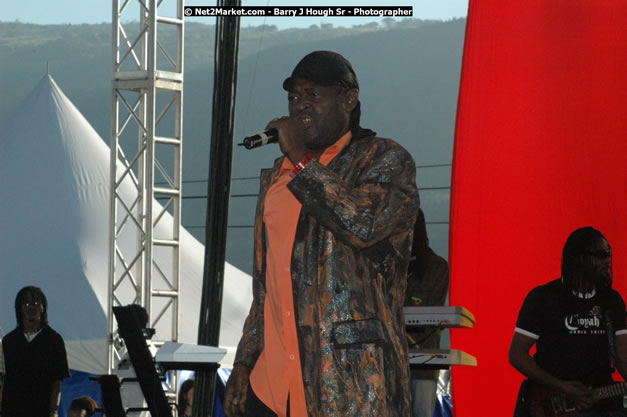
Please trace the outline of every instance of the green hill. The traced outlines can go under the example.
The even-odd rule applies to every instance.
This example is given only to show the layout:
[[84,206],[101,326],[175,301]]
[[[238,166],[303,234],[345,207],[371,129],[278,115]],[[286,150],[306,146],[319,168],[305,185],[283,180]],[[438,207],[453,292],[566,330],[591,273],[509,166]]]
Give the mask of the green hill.
[[[443,22],[412,19],[395,22],[390,19],[383,25],[370,24],[346,29],[326,25],[302,29],[278,30],[272,26],[245,28],[241,30],[235,141],[262,129],[270,119],[287,113],[286,95],[280,86],[301,57],[314,49],[330,49],[342,53],[353,63],[359,78],[362,107],[362,125],[399,142],[411,152],[418,166],[444,164],[440,167],[418,169],[418,183],[421,188],[445,188],[420,191],[422,204],[426,214],[431,243],[437,253],[447,256],[449,183],[455,118],[465,23],[464,19]],[[46,73],[48,62],[52,75],[62,89],[108,144],[110,136],[111,83],[111,24],[86,25],[38,25],[0,22],[0,124]],[[185,23],[184,178],[183,224],[203,242],[204,236],[206,181],[208,171],[213,71],[214,26],[195,23]],[[233,179],[230,225],[227,257],[230,262],[247,271],[251,270],[251,237],[255,197],[239,197],[257,192],[258,183],[255,179],[260,168],[269,166],[279,153],[277,146],[269,146],[250,152],[236,146],[233,158]],[[164,33],[160,40],[166,48],[174,43],[173,34]],[[127,24],[131,31],[137,25]]]

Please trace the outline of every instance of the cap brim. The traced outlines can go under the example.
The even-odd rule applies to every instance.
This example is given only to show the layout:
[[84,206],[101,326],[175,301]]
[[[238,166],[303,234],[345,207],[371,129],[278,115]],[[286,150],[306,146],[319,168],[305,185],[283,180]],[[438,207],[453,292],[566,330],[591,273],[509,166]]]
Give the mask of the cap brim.
[[285,91],[289,91],[295,79],[295,77],[289,77],[285,79],[283,83],[283,88]]

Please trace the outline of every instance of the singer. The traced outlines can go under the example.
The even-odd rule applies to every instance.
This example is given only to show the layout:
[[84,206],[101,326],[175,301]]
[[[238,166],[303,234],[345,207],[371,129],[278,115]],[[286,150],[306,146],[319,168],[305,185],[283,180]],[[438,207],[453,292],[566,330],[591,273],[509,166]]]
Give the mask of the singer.
[[394,141],[377,137],[373,131],[360,127],[359,84],[351,63],[336,52],[316,51],[304,56],[282,85],[288,94],[289,115],[270,121],[265,130],[276,129],[282,155],[271,169],[262,170],[254,231],[253,301],[236,354],[234,368],[226,388],[224,408],[228,416],[339,416],[368,417],[407,416],[411,414],[408,358],[402,310],[413,229],[419,207],[415,164],[409,153]]

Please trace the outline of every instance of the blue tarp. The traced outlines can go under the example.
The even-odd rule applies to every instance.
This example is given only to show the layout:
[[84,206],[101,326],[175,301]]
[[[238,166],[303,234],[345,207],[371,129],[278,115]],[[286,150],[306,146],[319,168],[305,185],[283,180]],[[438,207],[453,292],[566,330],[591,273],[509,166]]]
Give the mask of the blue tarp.
[[[102,407],[102,397],[100,387],[98,383],[88,378],[96,375],[72,370],[71,377],[63,380],[61,403],[59,409],[59,417],[66,417],[68,409],[71,403],[72,399],[84,396],[89,396],[95,400],[99,407]],[[214,417],[225,417],[222,404],[226,382],[231,374],[231,369],[219,368],[216,380],[216,388],[214,406]],[[433,417],[453,417],[451,397],[447,395],[438,395]],[[179,381],[181,382],[188,378],[193,377],[193,372],[184,372],[179,377]],[[94,417],[100,417],[103,413],[96,413]]]
[[452,403],[451,399],[449,395],[440,395],[438,394],[435,408],[433,417],[452,417],[453,415],[452,407]]
[[[62,386],[62,392],[59,410],[59,417],[67,417],[67,412],[73,399],[84,396],[89,396],[94,399],[100,408],[102,408],[102,396],[99,382],[88,379],[91,377],[97,377],[97,375],[71,370],[71,377],[64,380]],[[225,386],[231,371],[230,369],[219,369],[216,381],[216,388],[214,406],[214,417],[225,417],[222,405]],[[193,372],[183,372],[178,376],[181,383],[188,378],[193,377]],[[102,417],[103,413],[96,413],[93,417]]]
[[[99,382],[90,380],[89,377],[95,376],[88,373],[72,370],[71,371],[71,377],[64,380],[62,386],[62,392],[59,410],[59,417],[67,417],[67,412],[73,399],[84,396],[89,396],[94,399],[99,406],[102,407],[102,397]],[[102,416],[102,413],[97,413],[93,416],[98,417]]]

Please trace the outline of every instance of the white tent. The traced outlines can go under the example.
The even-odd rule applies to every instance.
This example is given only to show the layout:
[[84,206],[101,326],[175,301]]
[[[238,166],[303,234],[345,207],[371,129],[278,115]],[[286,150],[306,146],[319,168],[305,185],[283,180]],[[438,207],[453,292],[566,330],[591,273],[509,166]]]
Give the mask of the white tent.
[[[14,300],[19,289],[27,285],[40,286],[47,295],[49,307],[49,322],[65,339],[71,369],[99,374],[106,371],[106,313],[108,286],[109,174],[109,147],[63,93],[51,77],[47,74],[0,127],[0,328],[5,334],[16,326]],[[204,252],[203,246],[186,231],[181,232],[181,301],[179,342],[196,343],[198,327]],[[220,343],[223,347],[234,348],[238,342],[251,299],[251,277],[226,263]],[[223,362],[226,366],[232,358],[233,348]]]

